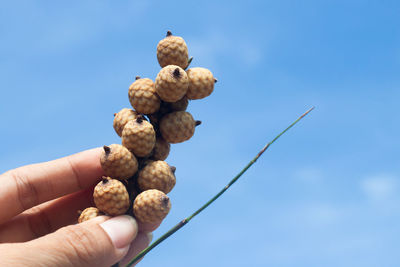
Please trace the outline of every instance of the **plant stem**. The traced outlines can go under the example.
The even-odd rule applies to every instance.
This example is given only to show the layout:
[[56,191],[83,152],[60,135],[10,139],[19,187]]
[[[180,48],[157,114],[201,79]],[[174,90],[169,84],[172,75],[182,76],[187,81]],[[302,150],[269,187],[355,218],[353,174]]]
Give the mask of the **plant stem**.
[[168,231],[149,246],[138,254],[135,258],[130,261],[126,267],[130,267],[149,252],[155,247],[177,231],[185,225],[192,219],[217,199],[232,185],[254,164],[257,160],[269,147],[272,144],[280,137],[291,128],[304,117],[314,109],[314,107],[312,107],[291,124],[284,130],[276,136],[273,140],[266,144],[250,162],[218,193],[190,216],[184,219]]

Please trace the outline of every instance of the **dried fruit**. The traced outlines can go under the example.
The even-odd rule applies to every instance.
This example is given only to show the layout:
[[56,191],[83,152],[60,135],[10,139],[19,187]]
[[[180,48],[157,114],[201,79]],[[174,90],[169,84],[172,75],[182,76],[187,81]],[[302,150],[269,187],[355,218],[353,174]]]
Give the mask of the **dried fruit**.
[[150,114],[155,112],[159,109],[160,105],[160,99],[156,92],[154,83],[151,79],[145,78],[141,78],[137,77],[136,81],[132,83],[129,89],[129,94],[128,92],[130,102],[133,108],[138,112],[144,114]]
[[102,181],[97,184],[94,190],[93,196],[96,207],[101,211],[109,215],[113,216],[122,215],[128,210],[130,203],[129,199],[129,195],[124,184],[120,181],[109,177],[103,177]]
[[118,112],[114,114],[115,118],[114,116],[113,126],[117,134],[121,137],[122,133],[124,127],[128,121],[136,119],[136,118],[138,114],[137,112],[131,109],[125,108],[124,108]]
[[173,112],[166,115],[161,119],[160,126],[160,131],[163,137],[167,142],[172,143],[178,143],[183,142],[189,139],[193,136],[195,129],[196,125],[200,124],[200,121],[195,121],[190,113],[183,111],[176,111],[178,112]]
[[186,94],[187,98],[192,99],[199,99],[204,98],[210,95],[213,91],[215,82],[217,81],[209,70],[205,68],[196,67],[187,70],[186,72],[188,76],[189,81],[189,85],[188,90]]
[[139,172],[138,176],[137,181],[139,188],[143,191],[150,189],[158,189],[166,194],[170,192],[173,188],[175,186],[176,180],[174,173],[175,172],[175,168],[168,165],[165,161],[157,160],[158,161],[153,161],[148,164],[142,169]]
[[144,120],[143,116],[137,116],[136,120],[128,122],[124,128],[122,135],[122,144],[138,157],[144,157],[149,155],[152,151],[154,147],[156,138],[155,132],[153,127],[148,121]]
[[189,81],[186,73],[181,67],[174,65],[168,65],[160,70],[156,78],[155,83],[155,88],[157,93],[162,100],[168,102],[175,102],[183,98],[187,92],[189,84]]
[[184,69],[188,66],[188,49],[186,44],[183,38],[178,36],[173,36],[171,32],[168,30],[166,37],[159,42],[157,46],[157,58],[159,63],[162,68],[168,65],[175,65],[179,66]]
[[138,163],[136,157],[125,147],[121,145],[117,144],[113,144],[111,145],[103,147],[103,151],[100,159],[101,165],[103,170],[106,175],[115,179],[127,179],[133,176],[137,172],[138,168]]
[[167,215],[171,207],[170,199],[167,195],[160,191],[156,189],[150,189],[152,190],[147,190],[139,194],[136,198],[134,202],[133,207],[134,214],[137,219],[142,222],[151,223],[158,223],[164,219]]
[[103,214],[98,208],[94,207],[90,207],[88,208],[87,208],[83,211],[80,214],[79,219],[78,217],[78,222],[81,223],[85,221],[89,220],[98,216],[103,215]]

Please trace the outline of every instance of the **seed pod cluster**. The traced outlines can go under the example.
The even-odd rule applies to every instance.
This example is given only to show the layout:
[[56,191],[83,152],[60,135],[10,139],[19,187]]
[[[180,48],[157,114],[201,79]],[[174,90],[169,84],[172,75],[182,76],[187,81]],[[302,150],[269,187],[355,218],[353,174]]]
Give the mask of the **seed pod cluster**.
[[154,79],[137,77],[129,87],[128,92],[129,102],[133,108],[124,108],[114,115],[113,126],[116,132],[121,139],[121,144],[113,144],[104,146],[100,159],[100,163],[105,175],[94,189],[93,197],[96,207],[90,207],[83,211],[78,221],[82,222],[103,214],[113,216],[128,214],[145,223],[160,223],[167,215],[171,207],[170,198],[166,195],[174,188],[176,181],[175,172],[176,168],[166,162],[172,144],[180,143],[188,140],[195,134],[195,129],[201,122],[194,119],[191,113],[187,111],[190,100],[201,99],[210,95],[213,91],[216,80],[210,70],[200,67],[188,68],[192,60],[188,55],[188,49],[183,37],[175,36],[168,30],[166,37],[157,44],[157,59],[161,69]]

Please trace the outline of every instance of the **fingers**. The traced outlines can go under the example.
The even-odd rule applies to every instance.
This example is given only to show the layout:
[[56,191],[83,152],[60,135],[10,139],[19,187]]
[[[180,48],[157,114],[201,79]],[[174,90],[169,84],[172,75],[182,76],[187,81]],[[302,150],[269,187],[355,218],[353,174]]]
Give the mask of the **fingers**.
[[6,223],[0,226],[0,243],[7,242],[25,242],[45,235],[55,231],[60,228],[67,225],[76,223],[78,216],[77,210],[83,210],[87,207],[94,205],[92,195],[94,189],[90,188],[89,189],[68,195],[58,199],[44,203],[38,206],[32,208],[16,216]]
[[131,243],[130,248],[128,252],[124,258],[119,262],[119,266],[125,266],[138,254],[150,244],[153,238],[153,237],[152,233],[145,233],[141,232],[140,234],[139,232],[135,240]]
[[[157,229],[162,222],[162,221],[155,223],[144,223],[137,220],[139,231],[139,232],[136,238],[132,243],[128,252],[124,258],[119,262],[119,266],[125,266],[138,254],[144,249],[148,246],[149,246],[153,238],[153,236],[152,232]],[[142,258],[133,265],[134,266],[140,262]]]
[[0,191],[0,224],[1,224],[22,212],[41,203],[87,188],[97,182],[104,173],[101,167],[100,162],[101,148],[96,148],[63,158],[48,162],[30,165],[15,169],[0,175],[0,180],[1,184]]
[[139,228],[139,231],[144,232],[152,232],[158,228],[162,221],[155,223],[144,223],[138,220],[137,220]]
[[[80,267],[93,266],[108,267],[121,260],[127,253],[131,244],[137,235],[138,232],[137,223],[131,216],[119,216],[106,220],[104,216],[97,217],[93,219],[83,223],[62,228],[53,233],[29,242],[16,244],[9,246],[0,247],[0,258],[7,258],[8,261],[12,261],[15,266],[60,266],[67,267],[71,266]],[[14,251],[18,249],[21,255],[11,260],[9,255],[16,257]]]
[[[83,210],[90,206],[94,206],[92,194],[93,194],[93,189],[92,187],[85,190],[62,197],[58,199],[47,202],[32,208],[18,215],[7,222],[0,226],[0,243],[21,242],[26,242],[53,232],[60,228],[77,222],[78,215],[77,210]],[[139,231],[142,232],[153,232],[161,223],[161,221],[156,223],[143,223],[137,220]]]

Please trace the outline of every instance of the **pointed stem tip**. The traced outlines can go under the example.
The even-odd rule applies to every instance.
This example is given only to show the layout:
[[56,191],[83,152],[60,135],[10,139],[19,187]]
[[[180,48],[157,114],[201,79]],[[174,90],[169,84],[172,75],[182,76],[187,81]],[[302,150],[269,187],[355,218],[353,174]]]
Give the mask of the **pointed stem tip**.
[[168,30],[166,34],[166,38],[167,37],[172,35],[172,32]]
[[102,179],[102,183],[104,184],[108,183],[109,179],[107,177],[103,176]]
[[140,76],[136,76],[135,79],[136,80],[140,79],[141,77]]
[[195,126],[199,126],[202,122],[203,121],[198,120],[195,122]]
[[187,65],[185,69],[186,71],[187,69],[191,63],[193,59],[193,57],[190,57],[188,60]]

